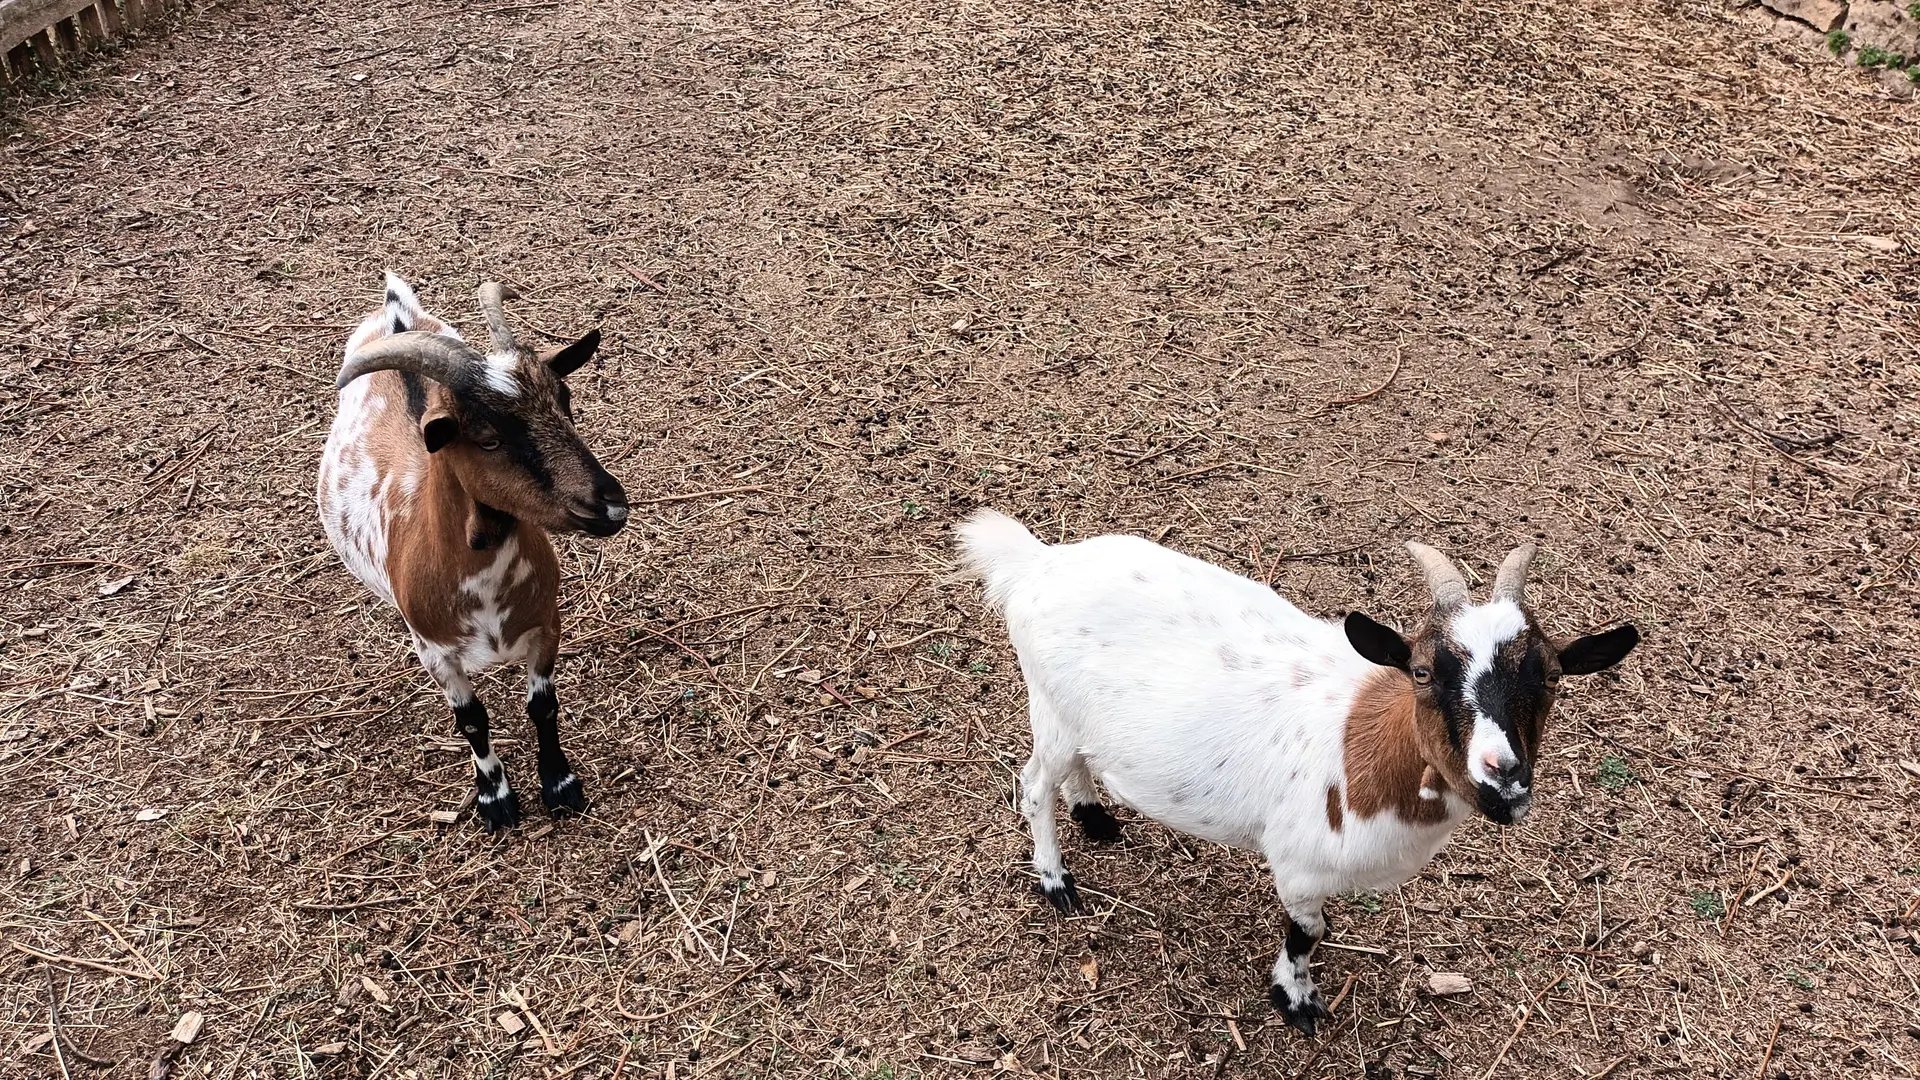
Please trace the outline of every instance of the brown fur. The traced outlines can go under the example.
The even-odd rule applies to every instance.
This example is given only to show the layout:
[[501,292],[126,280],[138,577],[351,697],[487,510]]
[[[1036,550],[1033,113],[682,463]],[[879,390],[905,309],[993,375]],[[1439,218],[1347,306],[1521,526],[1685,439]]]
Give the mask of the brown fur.
[[[499,556],[498,544],[481,551],[470,546],[468,523],[475,510],[474,499],[464,491],[451,469],[432,455],[407,526],[389,529],[388,569],[397,604],[408,625],[423,639],[440,644],[454,644],[466,637],[465,620],[480,606],[481,598],[463,591],[460,583],[492,566]],[[529,650],[529,669],[538,671],[533,659],[544,655],[547,672],[559,645],[558,563],[546,533],[539,526],[516,520],[509,531],[518,540],[516,557],[531,564],[531,573],[493,602],[510,613],[502,627],[502,643],[511,643],[532,630],[540,630]]]
[[1411,678],[1398,670],[1382,667],[1368,678],[1353,701],[1347,720],[1344,748],[1347,805],[1364,819],[1389,811],[1411,824],[1434,825],[1446,818],[1445,800],[1420,798],[1419,790],[1430,769],[1457,790],[1467,791],[1464,765],[1450,749],[1441,712],[1429,702],[1423,703]]
[[[507,643],[536,628],[547,632],[532,639],[528,665],[543,655],[549,672],[559,644],[558,562],[544,529],[518,515],[480,551],[472,543],[473,524],[479,517],[479,504],[461,476],[475,471],[471,461],[461,460],[458,441],[436,454],[428,454],[407,408],[407,393],[400,373],[385,371],[372,374],[368,393],[382,398],[385,404],[366,432],[367,452],[391,474],[414,473],[422,477],[411,501],[402,498],[399,484],[389,487],[387,575],[403,618],[422,639],[442,645],[458,644],[465,635],[465,622],[482,600],[461,590],[461,582],[492,565],[507,534],[517,538],[517,558],[528,560],[533,571],[495,603],[511,613],[501,630]],[[450,391],[428,382],[428,407],[421,424],[446,406]]]
[[1337,833],[1342,830],[1344,822],[1344,812],[1342,806],[1340,787],[1330,785],[1327,790],[1326,812],[1329,825],[1332,831]]
[[485,427],[479,391],[465,401],[445,387],[430,383],[427,411],[421,418],[421,427],[438,418],[450,417],[460,422],[461,435],[432,457],[444,460],[469,495],[478,502],[556,532],[579,531],[571,512],[595,504],[595,478],[587,464],[593,460],[561,410],[558,397],[559,379],[548,369],[545,359],[525,352],[522,357],[519,396],[495,403],[497,411],[510,412],[528,425],[528,438],[543,451],[543,463],[551,478],[552,490],[542,489],[525,470],[496,466],[498,452],[480,449],[493,433]]

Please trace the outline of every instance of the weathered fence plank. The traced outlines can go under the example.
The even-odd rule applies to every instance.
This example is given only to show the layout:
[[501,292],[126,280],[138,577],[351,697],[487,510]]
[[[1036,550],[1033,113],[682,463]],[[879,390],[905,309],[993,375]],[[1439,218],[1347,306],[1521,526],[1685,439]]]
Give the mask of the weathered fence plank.
[[46,73],[109,40],[131,34],[162,19],[170,0],[0,0],[0,63],[0,82]]

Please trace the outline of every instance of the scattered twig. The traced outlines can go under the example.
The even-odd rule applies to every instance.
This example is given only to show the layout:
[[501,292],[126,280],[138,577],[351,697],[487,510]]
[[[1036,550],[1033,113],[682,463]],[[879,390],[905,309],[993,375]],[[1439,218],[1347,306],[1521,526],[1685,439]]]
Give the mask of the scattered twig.
[[80,967],[111,974],[149,981],[159,981],[163,977],[157,974],[133,970],[94,960],[42,951],[18,941],[11,941],[12,945],[16,950],[48,963]]
[[652,278],[629,265],[622,263],[617,263],[621,269],[641,283],[656,292],[664,295],[668,291]]
[[1349,397],[1329,400],[1323,404],[1321,411],[1330,408],[1339,407],[1362,403],[1379,395],[1389,388],[1403,366],[1403,349],[1396,344],[1393,364],[1387,376],[1375,387],[1363,393]]
[[1783,1023],[1784,1016],[1777,1016],[1775,1027],[1770,1038],[1757,1074],[1757,1080],[1765,1080]]
[[1675,765],[1723,773],[1762,783],[1798,790],[1838,796],[1859,801],[1872,802],[1873,796],[1768,777],[1711,762],[1677,758],[1630,744],[1602,733],[1589,724],[1585,724],[1589,733],[1609,745],[1626,752],[1654,758]]
[[629,505],[654,505],[698,499],[708,497],[767,491],[765,485],[750,485],[651,498],[633,501]]
[[406,894],[397,894],[392,896],[362,901],[335,903],[327,903],[311,901],[297,901],[292,904],[295,909],[317,912],[343,912],[395,903],[412,902],[413,896]]
[[1528,1022],[1533,1012],[1540,1004],[1544,997],[1560,980],[1550,979],[1540,992],[1534,995],[1532,1001],[1523,1008],[1521,1015],[1513,1031],[1502,1045],[1492,1062],[1482,1076],[1482,1080],[1489,1080],[1502,1062]]
[[648,846],[642,857],[651,862],[655,874],[673,909],[691,934],[714,961],[718,963],[719,959],[710,944],[681,906],[676,895],[667,881],[659,860],[659,850],[662,844],[655,841],[650,832],[645,834]]
[[49,1007],[49,1024],[51,1041],[64,1076],[68,1075],[65,1058],[70,1055],[74,1060],[95,1069],[112,1069],[117,1063],[93,1058],[67,1044],[65,1032],[60,1021],[56,986],[51,969],[46,970]]
[[635,1014],[626,1010],[620,999],[620,983],[616,981],[614,989],[616,1012],[625,1019],[634,1022],[649,1022],[666,1018],[716,998],[730,990],[760,970],[763,964],[756,964],[723,986],[663,1011],[649,1014]]

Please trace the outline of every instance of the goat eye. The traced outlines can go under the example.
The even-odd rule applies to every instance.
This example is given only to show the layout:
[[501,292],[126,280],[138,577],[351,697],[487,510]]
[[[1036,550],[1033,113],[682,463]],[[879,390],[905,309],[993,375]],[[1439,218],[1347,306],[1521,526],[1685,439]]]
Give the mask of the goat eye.
[[1417,666],[1411,669],[1412,677],[1416,684],[1424,686],[1430,684],[1432,679],[1432,673],[1430,669],[1425,667]]
[[501,442],[497,439],[488,439],[479,443],[480,448],[484,451],[490,452],[497,451],[501,448]]

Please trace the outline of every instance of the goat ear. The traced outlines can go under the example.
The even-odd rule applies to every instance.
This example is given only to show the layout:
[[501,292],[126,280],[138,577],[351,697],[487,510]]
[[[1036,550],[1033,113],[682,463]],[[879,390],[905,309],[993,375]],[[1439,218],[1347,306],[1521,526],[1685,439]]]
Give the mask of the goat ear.
[[1396,631],[1355,610],[1347,615],[1344,624],[1345,633],[1351,645],[1363,657],[1374,664],[1406,670],[1410,662],[1411,648],[1405,639]]
[[1595,673],[1610,668],[1622,660],[1641,640],[1635,626],[1628,624],[1599,634],[1580,637],[1560,650],[1559,661],[1563,674],[1582,675]]
[[558,351],[548,361],[549,366],[557,377],[564,379],[593,357],[599,346],[601,338],[600,330],[596,328]]
[[428,412],[422,419],[421,430],[426,449],[430,454],[438,452],[460,436],[460,422],[449,413],[442,411]]

